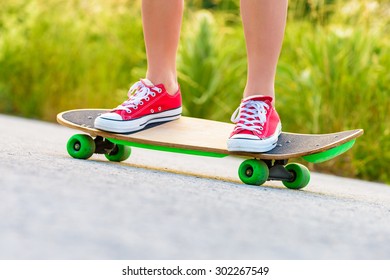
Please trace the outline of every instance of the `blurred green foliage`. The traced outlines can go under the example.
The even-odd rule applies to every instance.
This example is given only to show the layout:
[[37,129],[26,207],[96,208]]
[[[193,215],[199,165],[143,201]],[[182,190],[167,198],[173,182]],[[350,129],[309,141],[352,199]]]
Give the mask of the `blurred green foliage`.
[[[289,4],[289,15],[284,44],[278,67],[276,86],[278,111],[281,116],[284,130],[305,133],[324,133],[356,128],[365,128],[365,134],[351,151],[336,160],[311,167],[319,170],[341,175],[390,183],[388,168],[390,160],[390,77],[389,73],[390,57],[390,1],[356,0],[291,0]],[[112,108],[124,100],[129,86],[145,75],[146,63],[140,12],[140,1],[120,0],[105,1],[59,0],[2,0],[0,7],[0,112],[52,121],[59,111],[76,108]],[[184,96],[184,113],[188,115],[225,121],[229,121],[230,115],[238,105],[246,80],[246,60],[245,45],[239,13],[239,0],[188,0],[186,5],[178,57],[179,80]]]

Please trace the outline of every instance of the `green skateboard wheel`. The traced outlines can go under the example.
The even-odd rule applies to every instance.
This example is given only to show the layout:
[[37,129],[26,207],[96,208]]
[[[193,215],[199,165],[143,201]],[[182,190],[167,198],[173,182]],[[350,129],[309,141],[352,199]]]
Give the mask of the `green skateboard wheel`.
[[105,156],[109,161],[120,162],[125,160],[129,158],[131,153],[131,149],[130,147],[119,144],[116,144],[114,150],[107,154],[105,154]]
[[67,148],[68,154],[74,158],[81,159],[87,159],[91,157],[95,151],[96,146],[94,141],[89,135],[81,134],[75,134],[77,135],[73,135],[68,141],[67,144]]
[[285,181],[281,182],[288,188],[293,189],[299,189],[303,188],[307,186],[310,180],[310,172],[307,167],[301,164],[294,163],[290,163],[285,166],[286,170],[294,174],[294,179],[291,181]]
[[260,185],[264,184],[267,180],[269,175],[269,171],[268,167],[264,161],[254,159],[250,159],[243,162],[242,162],[239,168],[238,173],[239,177],[243,183],[251,185]]

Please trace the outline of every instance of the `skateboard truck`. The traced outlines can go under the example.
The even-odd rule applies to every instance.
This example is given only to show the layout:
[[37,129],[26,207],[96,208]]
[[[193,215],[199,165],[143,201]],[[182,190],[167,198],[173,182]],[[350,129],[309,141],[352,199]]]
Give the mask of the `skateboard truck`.
[[284,166],[287,164],[288,160],[275,160],[273,163],[272,160],[265,160],[266,163],[269,169],[269,175],[268,180],[285,181],[293,181],[295,177],[293,173],[286,170]]
[[299,189],[303,188],[308,185],[310,178],[310,171],[303,164],[293,163],[287,164],[288,160],[275,160],[255,159],[257,158],[245,160],[239,167],[238,174],[241,181],[246,184],[253,185],[263,185],[266,181],[273,180],[282,181],[283,185],[291,189]]
[[91,157],[94,153],[99,154],[104,154],[106,158],[110,161],[118,162],[126,160],[130,156],[131,152],[130,147],[116,144],[101,136],[97,136],[96,138],[92,138],[91,136],[83,134],[75,134],[68,140],[67,145],[67,150],[70,155],[75,158],[82,159],[87,159]]
[[117,149],[116,145],[108,140],[100,136],[97,136],[94,140],[95,144],[95,148],[96,146],[94,153],[101,154],[109,154],[116,151],[114,150]]

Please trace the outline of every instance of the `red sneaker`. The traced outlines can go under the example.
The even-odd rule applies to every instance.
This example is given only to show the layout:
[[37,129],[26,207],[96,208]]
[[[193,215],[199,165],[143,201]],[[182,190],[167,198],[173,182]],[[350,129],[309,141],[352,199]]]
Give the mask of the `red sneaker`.
[[266,152],[271,150],[276,146],[281,130],[281,123],[278,115],[272,104],[272,97],[266,96],[252,96],[242,100],[240,107],[232,114],[232,120],[236,125],[227,142],[228,150],[231,151],[254,152]]
[[95,128],[107,131],[119,133],[128,133],[142,130],[145,126],[149,124],[174,120],[179,118],[182,112],[181,103],[182,105],[180,89],[172,96],[168,94],[163,84],[153,85],[148,79],[142,79],[130,88],[128,95],[128,99],[116,108],[109,112],[97,117],[94,124]]

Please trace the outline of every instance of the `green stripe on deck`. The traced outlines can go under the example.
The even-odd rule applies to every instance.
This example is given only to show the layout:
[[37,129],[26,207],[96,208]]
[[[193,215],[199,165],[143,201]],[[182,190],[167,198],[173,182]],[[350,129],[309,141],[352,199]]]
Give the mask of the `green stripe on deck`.
[[115,144],[119,144],[138,148],[154,150],[168,152],[193,155],[218,158],[223,158],[229,155],[227,154],[226,154],[211,152],[195,150],[181,148],[173,147],[161,146],[149,144],[140,143],[110,138],[107,139]]
[[303,155],[303,159],[309,162],[314,163],[321,163],[327,161],[336,157],[349,150],[354,144],[356,140],[357,139],[354,139],[341,145],[330,149],[326,151],[310,155],[304,156]]

